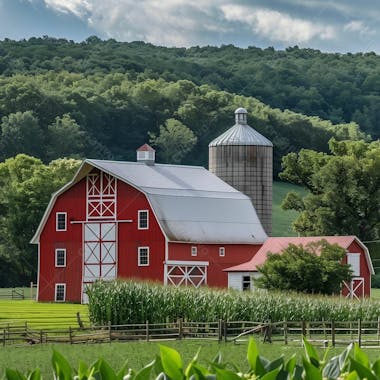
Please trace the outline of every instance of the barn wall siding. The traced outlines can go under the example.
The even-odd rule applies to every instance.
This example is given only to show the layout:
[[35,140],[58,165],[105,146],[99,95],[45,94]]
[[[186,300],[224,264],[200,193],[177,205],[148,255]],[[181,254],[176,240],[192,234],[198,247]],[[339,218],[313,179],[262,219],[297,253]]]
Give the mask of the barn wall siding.
[[[181,243],[169,243],[169,260],[192,261],[208,261],[209,265],[207,271],[207,282],[208,286],[223,287],[228,287],[228,274],[222,270],[227,268],[247,261],[251,259],[261,246],[262,245],[214,244],[203,244]],[[219,256],[219,247],[225,247],[225,256],[223,257]],[[197,247],[197,256],[191,256],[191,247]]]
[[[75,302],[81,302],[82,259],[82,224],[72,224],[71,221],[80,221],[84,220],[86,212],[86,182],[83,180],[62,194],[58,197],[45,225],[40,238],[40,263],[39,288],[38,300],[43,301],[53,301],[55,296],[54,292],[56,283],[66,283],[66,299]],[[55,248],[66,248],[66,267],[60,268],[55,268]],[[67,212],[67,231],[56,231],[56,212]]]
[[[118,220],[132,220],[132,222],[121,222],[118,226],[118,277],[125,278],[129,278],[146,279],[163,282],[164,273],[165,245],[165,238],[156,219],[147,199],[145,195],[136,189],[129,185],[119,181],[118,186],[117,200]],[[149,210],[149,229],[145,230],[138,230],[138,210]],[[138,247],[149,247],[149,266],[138,266]]]

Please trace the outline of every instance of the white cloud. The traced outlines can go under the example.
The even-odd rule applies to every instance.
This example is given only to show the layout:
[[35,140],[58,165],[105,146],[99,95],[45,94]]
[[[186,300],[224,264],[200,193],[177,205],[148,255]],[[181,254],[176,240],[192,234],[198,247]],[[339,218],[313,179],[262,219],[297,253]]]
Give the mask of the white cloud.
[[344,25],[344,31],[359,33],[362,35],[371,35],[375,34],[375,31],[370,28],[363,23],[363,21],[358,20],[354,20]]
[[87,14],[92,11],[92,0],[44,0],[47,7],[63,13],[71,13],[78,17],[82,18]]
[[221,7],[225,17],[228,20],[243,23],[247,25],[256,33],[273,41],[277,41],[290,43],[307,42],[314,38],[318,38],[322,40],[332,39],[336,36],[334,27],[312,22],[298,18],[294,18],[286,14],[274,10],[229,4]]

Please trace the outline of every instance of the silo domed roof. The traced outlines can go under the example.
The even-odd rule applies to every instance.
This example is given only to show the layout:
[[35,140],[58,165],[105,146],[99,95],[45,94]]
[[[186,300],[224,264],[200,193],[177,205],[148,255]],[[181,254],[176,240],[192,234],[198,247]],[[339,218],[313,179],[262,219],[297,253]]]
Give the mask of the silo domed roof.
[[247,110],[243,108],[238,108],[235,112],[235,125],[209,143],[209,147],[215,146],[226,145],[250,145],[269,146],[273,146],[270,140],[269,140],[251,127],[247,123]]

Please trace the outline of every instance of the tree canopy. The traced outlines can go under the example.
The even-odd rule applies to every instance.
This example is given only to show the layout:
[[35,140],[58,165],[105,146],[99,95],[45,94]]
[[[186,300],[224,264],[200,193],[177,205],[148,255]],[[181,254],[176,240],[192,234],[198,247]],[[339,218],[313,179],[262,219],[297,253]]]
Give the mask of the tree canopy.
[[[352,54],[326,53],[312,49],[301,49],[296,46],[278,51],[272,48],[261,49],[253,46],[241,48],[230,45],[182,48],[169,48],[142,42],[118,42],[113,39],[104,41],[94,36],[80,43],[46,36],[42,38],[32,38],[28,40],[14,41],[7,39],[0,41],[0,75],[10,77],[16,74],[34,75],[43,73],[67,71],[86,75],[117,73],[128,74],[130,79],[144,78],[155,79],[162,78],[167,81],[189,80],[200,86],[207,83],[212,88],[256,98],[272,107],[289,110],[330,120],[336,124],[347,123],[354,121],[360,125],[363,130],[374,138],[380,138],[380,127],[378,122],[380,115],[380,89],[379,85],[380,57],[373,52]],[[26,84],[24,94],[19,96],[27,106],[29,88]]]
[[345,255],[345,250],[336,244],[329,244],[325,239],[317,242],[308,244],[304,246],[291,244],[280,253],[269,253],[264,264],[258,267],[258,271],[260,276],[255,282],[256,286],[270,290],[294,291],[308,293],[331,294],[336,294],[340,293],[342,282],[347,281],[351,279],[351,271],[350,266],[346,264],[342,264],[342,260]]
[[303,186],[309,190],[308,194],[303,197],[295,193],[289,193],[283,203],[283,208],[296,210],[300,213],[294,224],[295,230],[304,236],[333,235],[355,235],[364,240],[379,239],[380,229],[380,141],[368,143],[361,141],[337,141],[333,138],[330,142],[330,154],[303,149],[298,153],[291,153],[283,158],[283,171],[280,175],[281,178],[293,183]]
[[7,268],[0,278],[0,286],[10,286],[25,285],[32,280],[36,281],[37,259],[35,247],[29,244],[30,239],[32,238],[41,219],[52,193],[69,181],[79,165],[79,161],[72,159],[61,159],[55,160],[46,165],[40,160],[21,153],[14,158],[8,159],[0,164],[0,258],[1,268]]

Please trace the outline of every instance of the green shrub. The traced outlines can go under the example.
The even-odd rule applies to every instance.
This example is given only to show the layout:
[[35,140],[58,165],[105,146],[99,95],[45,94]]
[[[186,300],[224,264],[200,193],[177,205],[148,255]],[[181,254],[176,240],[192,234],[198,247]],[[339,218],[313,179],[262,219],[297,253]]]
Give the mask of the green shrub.
[[233,321],[291,321],[311,321],[332,320],[336,321],[369,320],[377,320],[380,307],[380,302],[367,299],[360,301],[354,301],[338,297],[301,295],[294,293],[283,293],[262,291],[244,292],[204,288],[196,289],[188,287],[182,287],[162,286],[157,284],[131,281],[96,282],[89,290],[89,314],[92,324],[104,325],[110,322],[114,325],[140,323],[159,323],[175,321],[182,317],[188,321],[206,322],[221,319]]

